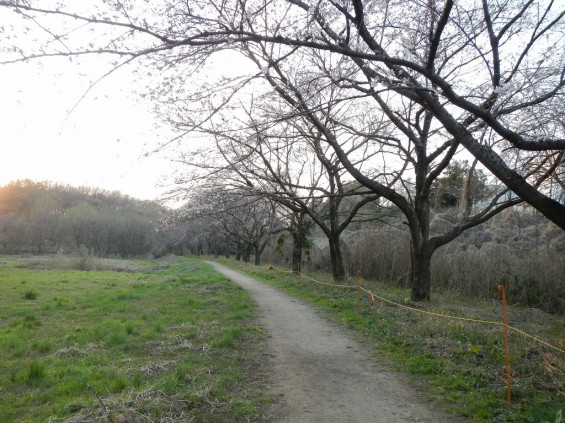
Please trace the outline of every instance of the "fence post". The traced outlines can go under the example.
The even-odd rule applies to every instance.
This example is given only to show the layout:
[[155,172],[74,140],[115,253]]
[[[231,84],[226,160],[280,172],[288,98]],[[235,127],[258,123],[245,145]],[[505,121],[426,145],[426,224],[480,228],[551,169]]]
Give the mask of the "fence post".
[[505,287],[502,285],[500,285],[496,288],[501,292],[502,298],[503,320],[504,341],[505,345],[505,359],[506,375],[507,397],[507,402],[511,405],[511,388],[510,375],[509,352],[508,332],[507,323],[507,305]]

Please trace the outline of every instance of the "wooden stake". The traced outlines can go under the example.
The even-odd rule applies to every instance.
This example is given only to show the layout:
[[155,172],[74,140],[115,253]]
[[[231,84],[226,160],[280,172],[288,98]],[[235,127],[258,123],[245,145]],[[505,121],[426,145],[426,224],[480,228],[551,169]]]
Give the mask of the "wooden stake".
[[507,396],[507,402],[511,405],[511,388],[510,375],[509,352],[508,330],[507,325],[507,307],[505,287],[502,285],[500,285],[496,288],[502,293],[503,322],[504,339],[505,347],[505,360],[506,374]]

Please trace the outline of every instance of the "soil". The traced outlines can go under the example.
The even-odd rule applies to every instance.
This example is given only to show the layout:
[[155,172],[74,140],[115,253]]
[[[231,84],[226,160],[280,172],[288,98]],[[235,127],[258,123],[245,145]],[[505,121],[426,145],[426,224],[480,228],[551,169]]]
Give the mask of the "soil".
[[277,409],[270,421],[298,423],[322,422],[326,423],[405,422],[452,422],[458,420],[433,409],[416,391],[409,387],[407,377],[377,364],[370,349],[356,340],[354,334],[327,318],[319,311],[302,301],[254,279],[215,263],[209,262],[215,269],[250,292],[261,312],[257,323],[268,332],[268,346],[272,356],[269,361],[271,368],[271,385],[265,395],[277,399]]

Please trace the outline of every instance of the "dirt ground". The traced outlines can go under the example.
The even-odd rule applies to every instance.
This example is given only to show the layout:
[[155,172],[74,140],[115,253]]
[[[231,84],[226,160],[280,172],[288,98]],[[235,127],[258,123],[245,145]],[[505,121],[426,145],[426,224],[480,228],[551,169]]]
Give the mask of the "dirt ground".
[[270,391],[264,394],[279,399],[273,421],[294,423],[327,422],[345,423],[390,422],[452,422],[458,420],[433,409],[406,383],[406,377],[380,366],[375,362],[369,349],[356,341],[353,335],[343,328],[323,317],[321,312],[314,310],[311,306],[276,289],[218,264],[209,262],[215,269],[250,292],[260,311],[259,325],[266,329],[272,357],[271,361],[272,369]]

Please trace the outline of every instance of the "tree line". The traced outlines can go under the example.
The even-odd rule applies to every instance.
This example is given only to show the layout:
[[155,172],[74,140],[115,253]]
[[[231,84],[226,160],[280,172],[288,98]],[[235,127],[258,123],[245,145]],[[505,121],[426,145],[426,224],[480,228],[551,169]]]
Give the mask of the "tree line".
[[[59,253],[111,257],[157,257],[167,254],[222,255],[258,265],[263,261],[298,271],[305,269],[335,270],[325,232],[308,214],[288,209],[265,197],[250,197],[247,193],[196,191],[183,207],[173,210],[148,201],[139,201],[115,192],[43,182],[16,181],[0,188],[0,253],[21,253],[42,254]],[[454,242],[434,256],[431,271],[435,289],[454,289],[460,292],[488,298],[493,286],[504,280],[514,301],[553,312],[563,312],[565,305],[560,277],[564,267],[565,235],[557,227],[546,224],[536,214],[523,210],[498,216],[480,227],[467,231]],[[341,266],[346,273],[395,282],[404,287],[410,287],[410,236],[397,209],[375,200],[362,205],[340,236]],[[455,162],[432,188],[432,230],[450,228],[454,225],[465,197],[465,182],[470,164]],[[478,171],[472,195],[475,201],[488,201],[497,188],[488,185],[484,174]],[[345,189],[357,194],[340,198],[347,215],[359,203],[359,192],[352,186]],[[331,204],[327,199],[320,206],[319,220],[329,225]]]
[[0,188],[0,251],[7,253],[31,253],[35,254],[54,253],[60,251],[72,252],[85,248],[94,255],[105,256],[132,257],[150,253],[154,249],[158,239],[157,227],[166,209],[153,202],[137,200],[119,193],[84,187],[80,188],[55,183],[22,180],[12,182]]

